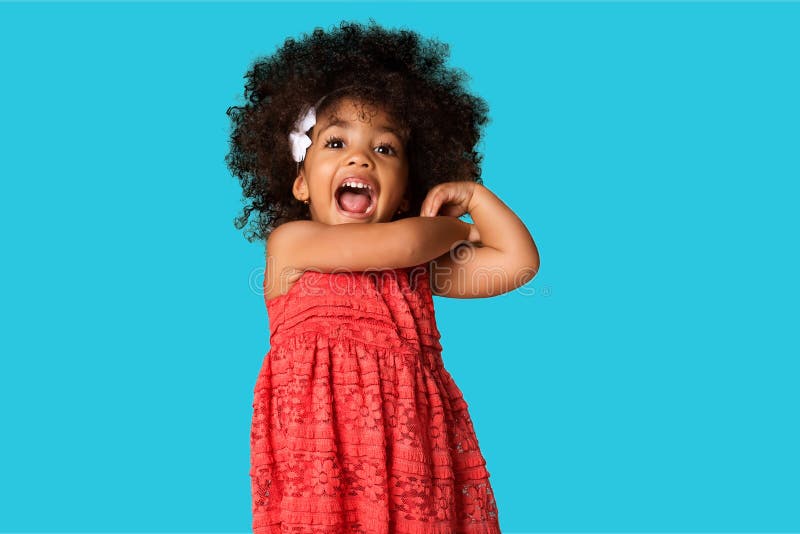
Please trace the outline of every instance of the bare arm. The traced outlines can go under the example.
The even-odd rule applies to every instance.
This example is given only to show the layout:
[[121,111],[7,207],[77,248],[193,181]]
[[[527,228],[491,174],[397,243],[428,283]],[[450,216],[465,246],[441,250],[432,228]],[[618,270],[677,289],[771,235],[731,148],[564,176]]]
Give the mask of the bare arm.
[[452,245],[469,237],[471,225],[455,217],[412,217],[396,221],[383,223],[347,223],[332,225],[310,221],[296,221],[285,223],[274,230],[267,244],[268,261],[280,270],[294,273],[309,270],[328,272],[346,270],[357,271],[390,269],[414,266],[428,261],[450,250]]
[[476,247],[472,244],[464,245],[470,249],[454,253],[446,252],[431,262],[431,287],[436,295],[454,298],[484,298],[506,293],[530,281],[538,273],[540,262],[538,250],[532,236],[517,215],[494,194],[481,184],[476,184],[467,210],[472,218],[479,234],[482,247]]
[[500,200],[497,196],[484,186],[477,183],[468,211],[478,230],[483,246],[493,248],[503,253],[506,257],[506,261],[516,262],[523,266],[539,266],[539,254],[535,243],[530,233],[518,216]]

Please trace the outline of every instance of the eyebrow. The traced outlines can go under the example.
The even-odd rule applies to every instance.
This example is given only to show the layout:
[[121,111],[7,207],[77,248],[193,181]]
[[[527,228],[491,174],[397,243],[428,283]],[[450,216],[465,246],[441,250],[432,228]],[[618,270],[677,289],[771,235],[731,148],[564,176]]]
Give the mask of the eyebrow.
[[[317,138],[327,129],[335,126],[339,126],[348,130],[351,126],[351,122],[337,117],[333,117],[328,124],[324,128],[320,130],[316,136]],[[382,132],[388,132],[396,135],[399,139],[403,140],[404,138],[400,131],[390,126],[384,126],[376,126],[376,129]]]

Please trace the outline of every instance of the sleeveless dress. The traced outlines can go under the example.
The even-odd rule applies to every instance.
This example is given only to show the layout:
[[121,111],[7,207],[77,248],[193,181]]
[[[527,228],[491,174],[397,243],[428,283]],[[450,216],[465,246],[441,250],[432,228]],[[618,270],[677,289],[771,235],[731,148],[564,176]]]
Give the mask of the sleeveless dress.
[[308,534],[373,533],[446,534],[450,533],[499,534],[498,513],[487,470],[464,398],[443,364],[429,280],[428,263],[412,267],[375,271],[326,273],[306,270],[287,293],[265,301],[270,324],[270,346],[255,383],[250,448],[250,475],[254,534]]

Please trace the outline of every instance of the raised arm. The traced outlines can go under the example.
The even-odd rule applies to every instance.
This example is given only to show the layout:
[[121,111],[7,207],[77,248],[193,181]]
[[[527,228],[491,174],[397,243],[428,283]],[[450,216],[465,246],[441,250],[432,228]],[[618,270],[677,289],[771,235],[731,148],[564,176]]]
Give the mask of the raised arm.
[[310,270],[321,272],[378,270],[411,267],[428,261],[446,252],[456,243],[469,238],[471,225],[455,217],[411,217],[396,221],[381,223],[347,223],[332,225],[311,221],[294,221],[283,224],[273,231],[267,243],[268,267],[295,273]]
[[484,185],[476,184],[467,209],[480,235],[480,248],[468,243],[452,253],[448,251],[431,262],[431,284],[434,294],[453,298],[484,298],[506,293],[530,281],[538,272],[540,261],[538,250],[530,233],[518,216]]
[[530,233],[524,224],[514,212],[493,193],[483,185],[477,183],[469,209],[470,215],[479,231],[481,244],[486,247],[490,247],[503,253],[507,263],[516,263],[521,268],[533,268],[538,271],[539,261],[539,254],[535,243]]

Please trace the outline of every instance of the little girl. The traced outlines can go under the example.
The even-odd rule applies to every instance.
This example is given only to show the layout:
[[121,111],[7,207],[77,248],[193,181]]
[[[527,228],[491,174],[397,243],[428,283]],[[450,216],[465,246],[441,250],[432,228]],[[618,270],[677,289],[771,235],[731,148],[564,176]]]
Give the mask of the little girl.
[[[270,327],[270,347],[255,383],[251,437],[252,526],[255,534],[280,533],[499,533],[498,512],[486,467],[463,395],[443,365],[432,297],[477,298],[503,294],[533,279],[540,261],[533,239],[519,218],[480,182],[480,159],[475,147],[487,118],[486,102],[464,90],[465,73],[444,67],[449,47],[406,30],[389,32],[370,19],[370,26],[344,22],[327,33],[318,28],[299,42],[289,38],[274,55],[256,62],[247,76],[246,105],[227,110],[234,124],[227,161],[251,203],[236,224],[241,230],[252,212],[258,212],[254,236],[267,239],[265,298]],[[469,212],[474,225],[458,219]]]

